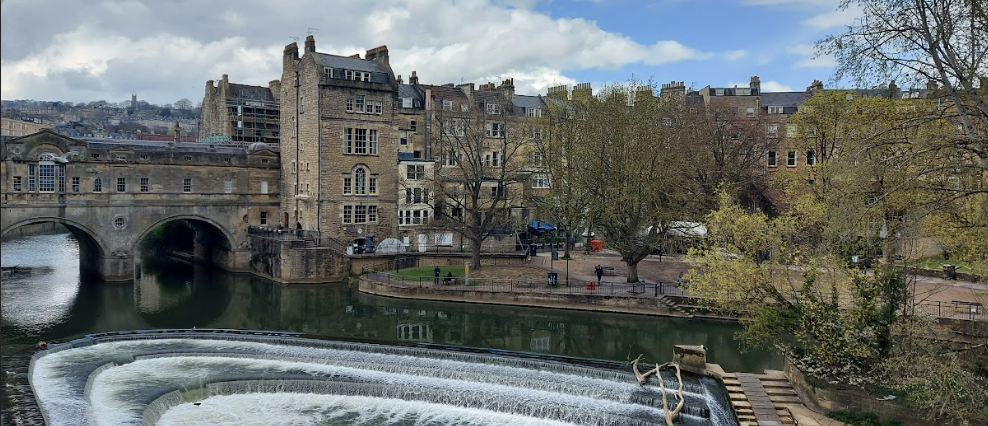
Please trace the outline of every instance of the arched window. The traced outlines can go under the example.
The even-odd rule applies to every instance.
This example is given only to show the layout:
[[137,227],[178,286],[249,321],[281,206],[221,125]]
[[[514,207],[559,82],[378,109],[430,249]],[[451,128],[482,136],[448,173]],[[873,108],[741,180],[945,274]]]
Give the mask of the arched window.
[[[50,193],[55,192],[56,168],[54,161],[54,154],[48,153],[44,153],[39,156],[38,171],[38,191]],[[63,181],[62,187],[64,191],[64,171],[61,173]]]
[[101,192],[102,190],[102,183],[100,178],[95,178],[93,182],[93,192]]
[[355,172],[355,191],[357,195],[366,195],[367,191],[367,185],[366,170],[362,168],[358,168]]

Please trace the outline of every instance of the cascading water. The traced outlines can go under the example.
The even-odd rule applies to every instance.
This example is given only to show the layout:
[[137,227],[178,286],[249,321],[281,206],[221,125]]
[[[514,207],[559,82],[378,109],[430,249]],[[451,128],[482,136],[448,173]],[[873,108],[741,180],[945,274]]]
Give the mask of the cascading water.
[[[92,336],[39,352],[31,363],[31,383],[49,425],[119,425],[134,424],[193,425],[197,424],[264,425],[270,424],[359,425],[501,425],[505,424],[560,425],[633,425],[664,424],[661,390],[654,383],[640,387],[628,366],[587,363],[465,351],[327,341],[254,333],[188,331]],[[676,424],[724,426],[737,424],[716,381],[698,376],[683,375],[686,405]],[[678,384],[674,374],[664,373],[669,399]]]

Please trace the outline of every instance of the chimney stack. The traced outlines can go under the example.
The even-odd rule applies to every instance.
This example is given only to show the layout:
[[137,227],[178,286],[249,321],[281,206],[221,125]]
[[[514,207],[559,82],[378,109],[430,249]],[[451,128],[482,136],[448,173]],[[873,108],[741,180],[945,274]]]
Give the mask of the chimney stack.
[[409,84],[413,85],[417,85],[419,84],[419,80],[416,71],[413,70],[410,77],[409,78]]
[[567,85],[558,85],[556,86],[550,86],[547,90],[547,98],[559,100],[568,100],[568,90],[569,90]]
[[824,87],[823,83],[819,80],[815,79],[810,86],[807,87],[806,91],[812,94],[814,94],[818,91],[823,91]]
[[751,94],[756,96],[761,94],[760,91],[760,78],[757,76],[752,76],[750,82],[749,86],[751,90]]
[[280,102],[281,88],[281,80],[271,80],[268,87],[272,94],[276,102]]
[[574,101],[578,99],[583,100],[589,100],[593,96],[591,85],[589,82],[576,84],[572,91],[572,97]]
[[384,65],[389,65],[389,56],[388,49],[386,45],[382,45],[366,51],[365,58],[367,60],[372,60],[376,62],[380,63]]
[[306,37],[305,42],[305,52],[313,52],[313,54],[316,50],[314,36],[310,34]]

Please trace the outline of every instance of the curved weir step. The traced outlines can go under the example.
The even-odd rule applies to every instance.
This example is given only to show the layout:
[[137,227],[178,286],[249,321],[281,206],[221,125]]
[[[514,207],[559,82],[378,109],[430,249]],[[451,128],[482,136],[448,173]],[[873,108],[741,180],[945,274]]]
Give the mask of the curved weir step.
[[[664,423],[662,392],[675,405],[674,389],[679,385],[673,371],[663,369],[664,391],[654,380],[640,387],[628,364],[576,359],[541,359],[530,354],[522,357],[499,353],[316,340],[264,332],[241,333],[210,330],[165,331],[91,336],[37,353],[32,361],[31,381],[48,424],[117,424],[202,424],[219,419],[263,420],[289,418],[296,422],[341,421],[345,424],[436,424],[643,425]],[[683,374],[684,406],[676,423],[688,426],[735,424],[727,400],[715,379]]]

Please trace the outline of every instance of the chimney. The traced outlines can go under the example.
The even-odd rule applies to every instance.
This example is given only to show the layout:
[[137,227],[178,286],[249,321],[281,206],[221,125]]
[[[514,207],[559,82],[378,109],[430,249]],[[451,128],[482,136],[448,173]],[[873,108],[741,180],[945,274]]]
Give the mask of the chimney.
[[568,86],[564,85],[560,85],[556,86],[550,86],[547,90],[547,98],[559,100],[568,100]]
[[515,88],[513,82],[513,78],[508,78],[503,80],[498,89],[502,91],[505,97],[510,101],[512,101],[514,97],[514,90]]
[[348,57],[350,58],[355,59],[361,59],[359,53],[355,54],[352,55]]
[[751,90],[751,94],[756,96],[761,94],[760,91],[760,78],[757,76],[752,76],[750,82],[749,86]]
[[403,80],[401,75],[397,75],[396,79],[399,84],[403,84]]
[[587,100],[591,99],[593,94],[590,82],[580,83],[574,86],[572,93],[573,100]]
[[897,97],[899,90],[895,82],[895,80],[891,80],[887,90],[887,97],[890,99],[894,99]]
[[310,34],[306,38],[305,43],[305,47],[304,51],[307,52],[313,52],[313,54],[316,50],[314,36]]
[[283,52],[283,67],[288,70],[289,66],[294,67],[295,62],[299,59],[298,47],[296,42],[292,42],[286,46]]
[[807,87],[806,91],[812,94],[814,94],[818,91],[823,91],[824,89],[823,83],[819,80],[815,79],[810,86]]
[[181,134],[182,130],[179,125],[179,121],[176,121],[173,129],[174,135],[174,142],[176,143],[181,142]]
[[268,87],[272,94],[275,101],[280,103],[281,87],[281,80],[271,80]]
[[419,80],[416,71],[413,70],[410,77],[409,78],[409,84],[413,85],[417,85],[419,84]]
[[386,45],[382,45],[366,51],[365,59],[374,61],[380,63],[384,65],[389,65],[389,58],[388,49]]
[[[474,83],[465,83],[457,85],[455,87],[463,92],[468,98],[472,97],[474,90]],[[483,89],[483,85],[482,84],[481,89]]]
[[[926,88],[929,91],[935,91],[939,89],[939,85],[938,84],[935,80],[931,79],[927,81]],[[984,83],[982,83],[982,88],[985,88]]]

